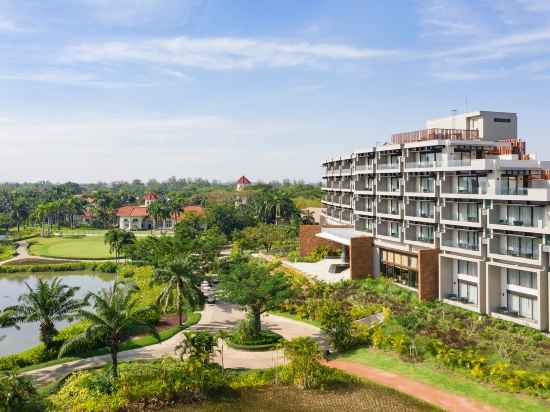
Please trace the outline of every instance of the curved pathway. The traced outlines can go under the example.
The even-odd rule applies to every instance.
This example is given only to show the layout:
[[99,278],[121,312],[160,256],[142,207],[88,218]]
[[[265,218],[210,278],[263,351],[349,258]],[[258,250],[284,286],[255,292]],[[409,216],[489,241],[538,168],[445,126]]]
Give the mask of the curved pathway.
[[[233,349],[224,344],[223,349],[223,365],[228,368],[241,368],[256,369],[269,368],[284,363],[281,351],[250,352]],[[220,330],[233,328],[239,320],[244,319],[244,312],[232,305],[222,303],[214,305],[206,305],[199,322],[185,331],[196,331],[205,330],[213,332]],[[31,377],[38,383],[42,384],[59,378],[73,371],[108,364],[111,360],[110,355],[101,355],[47,367],[23,373]],[[287,339],[291,339],[301,336],[310,336],[318,339],[324,348],[326,344],[319,329],[313,326],[287,318],[268,314],[263,316],[262,322],[263,326],[280,334]],[[166,356],[177,356],[175,349],[185,336],[182,331],[171,338],[160,343],[119,353],[119,361],[160,358]],[[222,363],[221,352],[215,356],[215,362]]]
[[[497,410],[472,399],[465,398],[413,380],[404,376],[343,360],[333,360],[324,364],[391,388],[444,409],[451,412],[497,412]],[[250,352],[233,349],[223,344],[223,365],[228,368],[262,369],[280,365],[285,362],[281,351]],[[244,312],[232,305],[221,303],[214,305],[206,305],[199,323],[186,330],[197,331],[205,330],[214,332],[233,328],[239,320],[244,319]],[[262,323],[264,327],[277,332],[287,339],[304,336],[310,336],[318,340],[323,348],[327,348],[327,341],[318,328],[308,324],[283,317],[268,314],[263,316]],[[43,368],[25,373],[39,383],[45,383],[62,377],[72,371],[100,366],[111,362],[110,355],[102,355]],[[151,359],[169,356],[177,356],[174,350],[184,337],[183,331],[164,342],[119,353],[119,361]],[[215,362],[222,363],[222,353],[216,353]]]

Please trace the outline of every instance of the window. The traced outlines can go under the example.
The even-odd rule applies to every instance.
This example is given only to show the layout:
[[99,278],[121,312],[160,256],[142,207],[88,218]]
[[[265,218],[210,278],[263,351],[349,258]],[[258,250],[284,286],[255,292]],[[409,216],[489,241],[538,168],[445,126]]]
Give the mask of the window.
[[399,177],[391,177],[390,180],[390,191],[394,192],[399,191]]
[[479,232],[475,231],[467,231],[461,230],[463,231],[458,231],[458,247],[471,250],[479,250]]
[[511,225],[526,226],[533,226],[534,218],[534,207],[530,206],[510,205],[506,209],[507,217],[507,223]]
[[396,199],[391,199],[389,202],[390,209],[390,213],[393,214],[399,214],[399,201]]
[[391,222],[390,225],[390,236],[395,237],[400,237],[400,224],[396,222]]
[[479,181],[478,176],[458,176],[458,193],[462,193],[477,194],[479,191]]
[[394,167],[398,167],[399,163],[399,158],[401,157],[397,154],[393,154],[395,155],[391,155],[389,161],[390,159],[390,164]]
[[470,276],[477,276],[477,274],[476,263],[468,261],[462,260],[458,260],[457,274],[462,274]]
[[474,222],[479,222],[479,204],[471,202],[466,203],[458,203],[457,207],[458,213],[457,220],[463,221]]
[[522,176],[501,176],[501,194],[522,194],[524,187],[524,180]]
[[511,119],[507,118],[494,118],[494,122],[499,123],[511,123]]
[[471,304],[477,305],[478,301],[477,292],[478,289],[476,284],[471,283],[460,280],[459,279],[458,284],[459,298]]
[[513,285],[525,287],[533,289],[537,289],[537,274],[534,272],[525,271],[513,269],[507,269],[507,283]]
[[420,225],[422,226],[417,226],[417,241],[432,243],[434,239],[434,230],[432,226],[424,225]]
[[420,179],[420,191],[426,193],[433,193],[434,191],[434,178],[431,176],[421,176]]
[[419,162],[423,164],[430,164],[434,163],[437,159],[437,153],[435,152],[420,152],[419,155]]
[[416,206],[417,210],[417,216],[425,218],[433,218],[434,216],[434,203],[431,201],[417,201]]
[[538,247],[540,243],[540,240],[535,238],[530,237],[514,236],[507,236],[507,247],[506,254],[512,256],[522,257],[532,259],[537,259],[539,254]]
[[538,313],[538,303],[536,298],[524,296],[507,291],[507,305],[508,311],[519,317],[534,320],[534,321],[538,320],[537,311]]

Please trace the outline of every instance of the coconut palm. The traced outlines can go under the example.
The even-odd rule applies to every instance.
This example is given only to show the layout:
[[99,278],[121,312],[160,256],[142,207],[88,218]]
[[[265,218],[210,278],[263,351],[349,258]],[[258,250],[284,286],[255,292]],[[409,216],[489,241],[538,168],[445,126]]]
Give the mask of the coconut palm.
[[55,327],[55,322],[60,321],[73,319],[81,308],[86,305],[86,301],[75,297],[78,287],[71,287],[62,283],[59,278],[55,278],[50,282],[39,279],[35,289],[25,283],[28,292],[20,296],[18,300],[19,304],[6,308],[4,313],[10,313],[10,322],[15,323],[40,322],[40,339],[45,345],[47,349],[52,349],[53,337],[58,333]]
[[91,326],[82,334],[66,342],[60,349],[59,358],[75,348],[82,347],[92,339],[99,336],[103,338],[110,351],[112,362],[112,374],[115,379],[118,375],[118,354],[122,340],[126,337],[133,328],[141,326],[149,331],[159,340],[161,340],[154,326],[144,320],[146,314],[150,311],[149,307],[138,307],[138,301],[134,294],[137,288],[128,286],[115,281],[111,288],[101,290],[97,293],[89,293],[88,298],[93,301],[94,311],[79,309],[79,317],[90,322]]
[[135,236],[133,233],[129,232],[119,229],[111,229],[105,233],[104,238],[104,243],[109,245],[110,253],[115,255],[115,259],[118,261],[124,250],[128,245],[135,243]]
[[162,305],[164,312],[172,305],[175,305],[178,315],[179,325],[183,324],[183,305],[186,303],[192,305],[196,304],[200,295],[200,291],[198,285],[198,278],[196,274],[199,266],[196,260],[190,254],[176,259],[165,266],[155,270],[153,280],[154,282],[163,283],[165,286],[158,297],[157,302]]

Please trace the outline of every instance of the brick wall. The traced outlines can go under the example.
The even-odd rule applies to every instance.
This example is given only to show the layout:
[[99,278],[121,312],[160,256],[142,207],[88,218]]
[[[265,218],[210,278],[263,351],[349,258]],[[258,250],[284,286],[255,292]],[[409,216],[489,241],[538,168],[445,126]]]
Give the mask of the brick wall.
[[320,246],[326,246],[330,248],[337,249],[341,249],[342,245],[335,242],[317,237],[315,235],[321,232],[321,225],[301,225],[299,231],[299,240],[300,256],[304,257],[308,255],[315,249]]
[[438,283],[439,267],[439,249],[426,249],[418,251],[418,295],[420,299],[427,300],[436,299],[438,296],[439,287]]
[[373,275],[373,238],[370,236],[360,236],[362,237],[352,238],[350,242],[350,248],[349,252],[350,256],[350,271],[351,279],[362,279]]

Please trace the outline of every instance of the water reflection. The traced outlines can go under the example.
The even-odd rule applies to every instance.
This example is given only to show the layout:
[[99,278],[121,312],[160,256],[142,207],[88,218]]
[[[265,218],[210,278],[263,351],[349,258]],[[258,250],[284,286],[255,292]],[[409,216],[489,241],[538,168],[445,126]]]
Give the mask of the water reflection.
[[[8,274],[0,276],[0,310],[8,306],[17,304],[19,296],[28,291],[25,283],[32,287],[36,286],[38,278],[49,279],[56,277],[62,278],[64,284],[81,287],[76,294],[78,298],[82,298],[89,292],[95,292],[110,285],[113,279],[113,275],[95,273],[91,274],[85,273],[82,274],[52,273],[46,274]],[[33,346],[39,343],[39,331],[38,322],[34,323],[19,324],[19,331],[14,327],[0,329],[0,356],[20,352]],[[59,330],[67,326],[69,322],[64,321],[62,322],[56,322],[56,326]]]

